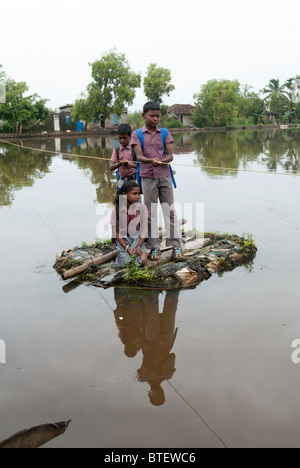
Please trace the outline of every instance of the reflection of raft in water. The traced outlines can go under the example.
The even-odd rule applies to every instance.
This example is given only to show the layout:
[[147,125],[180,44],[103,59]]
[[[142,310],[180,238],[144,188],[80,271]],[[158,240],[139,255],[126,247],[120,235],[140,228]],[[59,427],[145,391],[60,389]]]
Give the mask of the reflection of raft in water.
[[[74,278],[78,281],[100,287],[109,287],[118,283],[122,284],[131,283],[138,287],[167,289],[178,288],[199,284],[201,281],[209,279],[213,273],[221,274],[226,271],[230,271],[239,266],[250,263],[255,257],[257,249],[251,237],[239,237],[235,235],[224,234],[206,233],[202,239],[190,238],[185,240],[183,245],[184,257],[176,261],[172,261],[168,250],[163,251],[160,261],[156,262],[148,262],[147,268],[143,270],[137,270],[131,265],[125,270],[119,268],[114,261],[116,254],[113,245],[106,243],[97,243],[93,245],[77,247],[58,255],[54,267],[64,280]],[[134,273],[138,271],[142,273],[139,279]]]

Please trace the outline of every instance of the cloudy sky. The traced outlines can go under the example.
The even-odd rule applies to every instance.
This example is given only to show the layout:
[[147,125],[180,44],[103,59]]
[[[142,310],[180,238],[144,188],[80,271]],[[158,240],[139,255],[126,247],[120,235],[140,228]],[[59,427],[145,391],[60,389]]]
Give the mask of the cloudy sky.
[[[48,105],[53,109],[76,100],[91,80],[91,70],[89,63],[98,59],[114,46],[119,53],[124,53],[132,69],[145,75],[148,65],[155,62],[160,66],[171,69],[173,83],[177,89],[164,99],[166,104],[182,103],[193,103],[193,96],[207,80],[214,78],[238,79],[241,83],[252,85],[255,91],[259,91],[273,78],[278,78],[282,81],[300,74],[299,52],[300,46],[300,33],[299,22],[300,4],[299,0],[284,2],[276,0],[254,0],[247,2],[239,0],[217,0],[206,2],[199,0],[162,0],[154,3],[138,0],[56,0],[44,2],[37,0],[15,0],[1,5],[0,50],[0,61],[6,74],[17,81],[26,81],[30,86],[30,92],[37,92],[41,97],[49,99]],[[136,98],[131,110],[140,110],[145,100],[142,89],[137,91]]]

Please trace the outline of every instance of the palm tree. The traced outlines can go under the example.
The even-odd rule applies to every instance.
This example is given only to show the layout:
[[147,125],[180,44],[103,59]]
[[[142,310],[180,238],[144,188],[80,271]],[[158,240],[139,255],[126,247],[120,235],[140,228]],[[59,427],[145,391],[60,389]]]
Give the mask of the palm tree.
[[288,83],[280,85],[280,79],[272,79],[266,87],[262,91],[263,94],[266,94],[265,101],[270,110],[282,112],[282,109],[285,102],[289,98],[289,94]]
[[285,97],[288,96],[288,92],[284,89],[287,88],[287,83],[280,85],[280,80],[278,79],[272,79],[267,86],[262,90],[263,94],[267,94],[266,98],[265,99],[269,101],[273,98]]
[[283,107],[283,108],[285,111],[285,115],[284,117],[288,119],[289,122],[291,123],[294,116],[295,116],[296,106],[295,101],[294,103],[293,99],[289,99]]

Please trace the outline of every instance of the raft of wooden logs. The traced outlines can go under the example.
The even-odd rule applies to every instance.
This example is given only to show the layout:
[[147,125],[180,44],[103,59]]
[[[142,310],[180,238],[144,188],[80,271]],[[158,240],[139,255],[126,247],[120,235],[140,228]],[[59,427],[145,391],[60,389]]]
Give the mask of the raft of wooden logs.
[[[57,258],[54,267],[64,281],[74,279],[79,283],[83,282],[94,286],[107,288],[118,284],[125,285],[129,282],[136,287],[158,288],[163,289],[181,288],[196,285],[202,281],[209,279],[213,273],[223,274],[222,273],[252,262],[256,254],[257,249],[253,242],[249,242],[249,239],[235,235],[207,233],[199,239],[194,232],[186,233],[183,239],[183,257],[175,261],[171,259],[170,248],[164,247],[164,232],[161,231],[160,236],[162,240],[161,248],[162,252],[160,260],[153,262],[148,260],[145,270],[147,273],[144,278],[136,280],[132,277],[128,281],[127,269],[122,269],[116,265],[115,260],[117,252],[111,243],[100,242],[88,246],[84,244],[63,252]],[[71,288],[65,287],[66,292]]]

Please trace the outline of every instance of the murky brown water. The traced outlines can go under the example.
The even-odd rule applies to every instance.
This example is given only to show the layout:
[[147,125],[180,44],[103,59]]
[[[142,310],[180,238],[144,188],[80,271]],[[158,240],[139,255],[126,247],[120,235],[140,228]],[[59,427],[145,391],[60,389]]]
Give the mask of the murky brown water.
[[[6,364],[0,364],[0,440],[22,429],[43,423],[73,419],[65,435],[49,443],[47,447],[223,447],[223,443],[229,447],[298,447],[300,428],[300,366],[292,363],[292,341],[300,337],[300,246],[300,177],[182,167],[176,167],[177,188],[176,200],[183,203],[196,202],[205,203],[205,229],[239,234],[252,232],[259,250],[251,269],[240,268],[221,277],[215,276],[196,288],[178,292],[101,290],[82,285],[66,294],[63,289],[64,284],[52,268],[56,253],[85,241],[92,242],[96,236],[97,206],[113,201],[115,178],[104,161],[45,155],[0,144],[0,202],[1,282],[0,339],[6,342]],[[257,170],[300,173],[300,130],[268,132],[244,132],[176,136],[174,162]],[[114,143],[113,137],[103,139],[24,141],[25,145],[65,152],[110,157]]]

